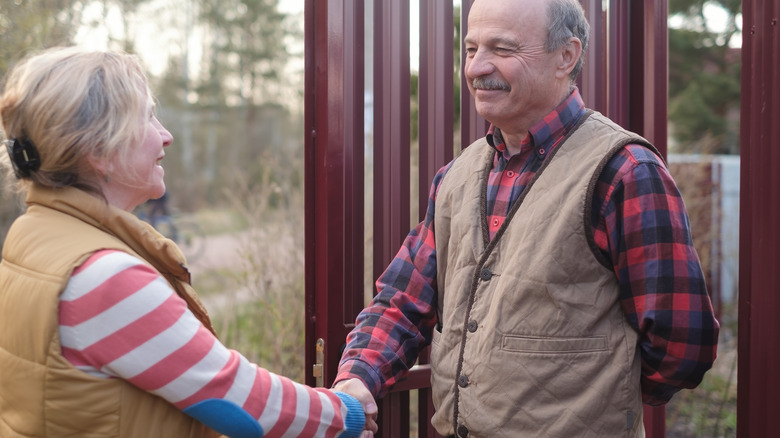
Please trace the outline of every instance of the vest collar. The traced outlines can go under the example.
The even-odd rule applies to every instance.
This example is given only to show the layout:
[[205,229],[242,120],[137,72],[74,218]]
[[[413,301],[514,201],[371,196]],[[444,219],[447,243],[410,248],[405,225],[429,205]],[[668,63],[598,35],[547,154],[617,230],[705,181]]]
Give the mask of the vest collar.
[[186,266],[186,260],[174,242],[158,233],[152,226],[142,221],[130,213],[109,205],[106,201],[86,192],[72,187],[58,188],[48,188],[33,184],[27,194],[26,201],[28,205],[40,205],[60,212],[76,218],[116,237],[127,245],[141,257],[146,260],[162,273],[170,275],[186,283],[190,283],[190,274]]

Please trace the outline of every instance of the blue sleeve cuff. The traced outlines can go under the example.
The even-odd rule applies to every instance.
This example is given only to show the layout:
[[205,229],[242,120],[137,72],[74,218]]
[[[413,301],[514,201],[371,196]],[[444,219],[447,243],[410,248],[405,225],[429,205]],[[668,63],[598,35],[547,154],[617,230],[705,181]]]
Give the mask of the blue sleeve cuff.
[[365,414],[362,404],[355,398],[348,394],[336,391],[335,393],[342,401],[347,408],[347,414],[345,420],[345,427],[346,429],[338,438],[345,438],[358,437],[364,429],[365,423]]
[[198,420],[207,426],[222,434],[235,438],[259,438],[263,436],[263,431],[256,419],[235,403],[226,400],[218,399],[207,399],[191,406],[183,410],[183,412]]

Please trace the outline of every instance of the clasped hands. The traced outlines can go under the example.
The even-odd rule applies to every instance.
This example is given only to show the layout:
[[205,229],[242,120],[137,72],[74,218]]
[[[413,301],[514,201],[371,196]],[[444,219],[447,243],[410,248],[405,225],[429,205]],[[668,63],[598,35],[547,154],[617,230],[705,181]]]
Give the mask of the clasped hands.
[[362,381],[355,378],[338,381],[331,389],[337,391],[348,394],[354,397],[360,402],[363,407],[366,418],[365,422],[364,431],[361,433],[360,438],[373,438],[374,434],[379,430],[376,422],[378,410],[375,400],[373,396]]

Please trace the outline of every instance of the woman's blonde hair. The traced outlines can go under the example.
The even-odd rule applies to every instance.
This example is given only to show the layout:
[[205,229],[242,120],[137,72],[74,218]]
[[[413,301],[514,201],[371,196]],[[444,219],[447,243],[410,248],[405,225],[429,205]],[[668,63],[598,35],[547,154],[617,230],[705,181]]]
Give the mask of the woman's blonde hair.
[[[128,162],[125,158],[133,152],[132,145],[140,141],[144,133],[143,119],[150,97],[147,78],[137,56],[116,52],[91,51],[75,47],[49,49],[25,58],[9,72],[0,101],[0,116],[6,138],[12,140],[18,139],[33,144],[40,157],[40,168],[21,178],[21,191],[33,183],[48,187],[72,186],[100,194],[94,179],[107,175],[97,175],[87,158],[107,159],[118,158],[119,163]],[[0,160],[10,168],[9,157],[3,151]]]

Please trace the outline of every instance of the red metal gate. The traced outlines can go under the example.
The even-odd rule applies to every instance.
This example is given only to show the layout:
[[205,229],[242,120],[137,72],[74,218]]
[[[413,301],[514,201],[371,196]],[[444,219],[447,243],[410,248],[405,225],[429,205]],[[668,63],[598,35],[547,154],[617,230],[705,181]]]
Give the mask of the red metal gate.
[[[383,271],[409,231],[412,200],[410,181],[417,181],[420,189],[413,199],[424,213],[430,182],[437,169],[453,158],[454,125],[453,102],[460,98],[460,144],[467,145],[484,134],[488,125],[475,113],[473,101],[462,81],[460,97],[453,93],[453,3],[446,0],[420,0],[420,37],[419,106],[419,174],[410,176],[410,128],[409,1],[305,0],[306,77],[305,92],[306,250],[306,344],[307,384],[329,386],[335,377],[341,349],[358,312],[363,308],[365,252],[365,224],[372,221],[373,233],[371,281]],[[667,2],[663,0],[582,0],[593,30],[591,47],[579,85],[587,105],[651,140],[662,152],[666,152],[667,72]],[[406,380],[399,383],[380,405],[381,437],[408,437],[410,428],[409,390],[418,390],[418,436],[435,437],[429,421],[432,409],[428,392],[430,373],[423,359]],[[364,109],[365,75],[364,38],[366,26],[373,28],[373,181],[365,179]],[[648,438],[665,436],[663,408],[647,409],[645,420]],[[373,211],[370,219],[365,216],[365,186],[373,184]],[[461,35],[467,33],[467,14],[473,0],[462,0]],[[374,13],[366,20],[366,9]]]

